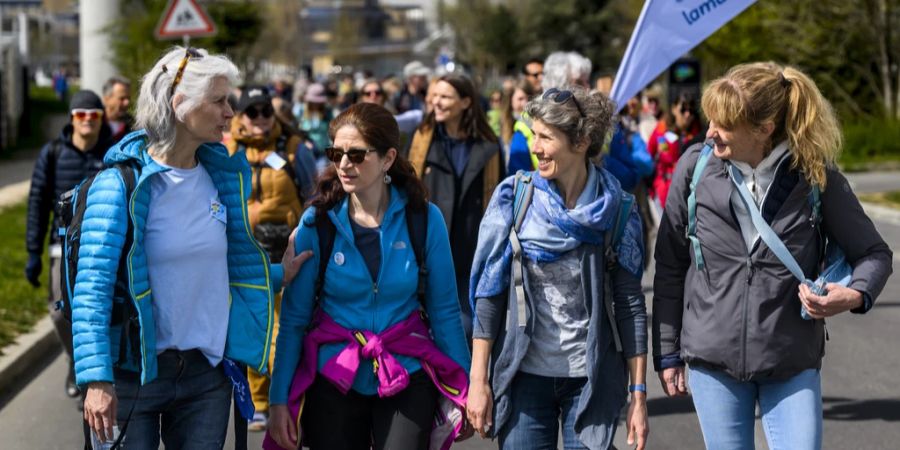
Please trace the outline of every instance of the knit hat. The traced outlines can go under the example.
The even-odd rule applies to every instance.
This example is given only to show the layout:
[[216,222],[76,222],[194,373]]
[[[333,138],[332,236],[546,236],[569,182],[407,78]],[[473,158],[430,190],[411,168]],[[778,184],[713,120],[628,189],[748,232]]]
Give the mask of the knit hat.
[[77,109],[96,109],[103,110],[104,106],[99,96],[91,90],[80,90],[72,96],[69,107],[69,111]]
[[244,112],[248,107],[260,104],[271,103],[271,97],[267,88],[263,86],[246,86],[241,91],[241,96],[237,105],[237,112]]

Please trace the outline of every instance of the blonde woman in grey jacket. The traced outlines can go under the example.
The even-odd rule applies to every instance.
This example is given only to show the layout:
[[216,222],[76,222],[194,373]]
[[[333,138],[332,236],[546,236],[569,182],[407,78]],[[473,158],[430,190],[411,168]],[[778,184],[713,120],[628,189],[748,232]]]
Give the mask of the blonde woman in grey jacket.
[[[871,308],[891,272],[892,253],[867,216],[835,163],[843,139],[832,108],[809,77],[794,68],[768,63],[738,65],[706,87],[701,104],[710,122],[706,145],[693,146],[678,162],[657,238],[653,312],[654,364],[667,395],[686,395],[689,385],[708,449],[754,449],[754,414],[758,404],[770,449],[818,449],[822,443],[822,410],[820,372],[825,340],[824,319],[844,312],[865,313]],[[823,295],[816,295],[793,274],[803,273],[806,279],[816,279],[822,266],[827,241],[841,249],[847,260],[847,285],[828,283]],[[782,260],[787,252],[796,262],[792,271]],[[685,377],[685,363],[692,369],[688,384]]]

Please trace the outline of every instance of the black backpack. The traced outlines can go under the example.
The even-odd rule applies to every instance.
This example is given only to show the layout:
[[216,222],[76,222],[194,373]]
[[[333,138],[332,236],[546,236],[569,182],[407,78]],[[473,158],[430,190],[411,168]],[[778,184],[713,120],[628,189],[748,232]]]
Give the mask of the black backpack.
[[[408,204],[405,210],[406,224],[418,268],[417,297],[424,313],[425,309],[426,292],[428,271],[425,265],[426,258],[425,251],[427,232],[428,209],[421,211],[414,211]],[[316,217],[315,225],[319,242],[319,269],[315,284],[315,301],[321,305],[321,296],[325,272],[332,254],[336,229],[334,225],[327,216]]]
[[[62,298],[54,305],[68,322],[72,322],[72,303],[78,266],[82,223],[86,208],[87,195],[98,173],[88,177],[72,189],[60,195],[56,205],[63,256],[60,266],[60,279]],[[113,365],[120,365],[126,362],[127,348],[133,348],[132,359],[135,364],[140,365],[140,357],[137,351],[140,347],[140,326],[137,311],[129,292],[126,252],[132,247],[134,230],[130,214],[129,213],[122,257],[120,257],[113,298],[124,300],[121,302],[113,301],[111,325],[121,325],[119,356]],[[134,190],[140,169],[125,163],[118,163],[112,167],[120,172],[126,188],[126,206]]]

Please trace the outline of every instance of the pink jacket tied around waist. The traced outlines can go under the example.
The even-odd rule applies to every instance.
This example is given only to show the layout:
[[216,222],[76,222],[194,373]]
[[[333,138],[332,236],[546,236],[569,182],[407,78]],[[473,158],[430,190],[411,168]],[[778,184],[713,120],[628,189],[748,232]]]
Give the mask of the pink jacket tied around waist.
[[[398,354],[417,358],[442,395],[440,399],[429,446],[433,450],[447,450],[463,426],[465,402],[468,388],[468,378],[464,369],[437,348],[419,311],[415,311],[407,318],[379,334],[368,331],[349,330],[336,323],[331,317],[319,310],[313,320],[313,327],[304,338],[302,356],[291,384],[288,399],[288,408],[295,423],[299,426],[304,393],[314,381],[317,373],[319,346],[326,344],[346,342],[347,346],[325,363],[320,373],[344,394],[350,390],[362,360],[371,358],[379,382],[378,397],[387,397],[397,394],[407,387],[409,382],[409,373],[393,355]],[[283,449],[267,434],[262,448],[268,450]]]

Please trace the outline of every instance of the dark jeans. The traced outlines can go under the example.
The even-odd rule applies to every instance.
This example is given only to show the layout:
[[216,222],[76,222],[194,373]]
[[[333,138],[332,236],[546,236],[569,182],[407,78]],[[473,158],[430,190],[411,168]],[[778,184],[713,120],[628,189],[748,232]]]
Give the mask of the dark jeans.
[[319,375],[307,392],[302,424],[305,442],[313,450],[366,450],[372,448],[376,450],[427,450],[439,394],[428,375],[421,370],[411,375],[409,386],[397,395],[385,398],[363,395],[351,390],[345,396],[327,380]]
[[512,399],[510,418],[499,431],[499,449],[518,450],[522,449],[539,450],[557,449],[559,427],[561,422],[563,443],[565,450],[585,449],[576,436],[574,428],[579,397],[587,381],[586,377],[572,378],[545,377],[518,371],[513,381],[510,394]]
[[[120,430],[128,420],[123,446],[129,450],[158,449],[160,436],[166,448],[189,450],[222,449],[225,443],[231,405],[232,384],[225,376],[221,364],[213,368],[199,350],[181,351],[170,350],[158,355],[158,377],[148,384],[141,387],[138,373],[115,370],[116,393],[118,398],[117,420]],[[127,419],[133,404],[135,405],[130,420]]]

